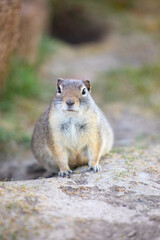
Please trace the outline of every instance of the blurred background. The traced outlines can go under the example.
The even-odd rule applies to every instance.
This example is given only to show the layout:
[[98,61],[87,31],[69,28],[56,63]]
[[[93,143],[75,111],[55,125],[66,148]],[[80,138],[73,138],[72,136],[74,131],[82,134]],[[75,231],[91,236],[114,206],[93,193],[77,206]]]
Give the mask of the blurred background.
[[160,0],[154,0],[84,0],[9,0],[11,1],[1,0],[0,5],[0,180],[12,180],[36,178],[40,175],[28,171],[30,165],[36,161],[31,153],[30,146],[31,137],[34,125],[40,115],[48,105],[56,89],[56,81],[58,77],[82,79],[90,79],[92,83],[92,95],[109,119],[114,129],[115,135],[115,145],[113,151],[118,152],[124,147],[145,148],[160,141]]

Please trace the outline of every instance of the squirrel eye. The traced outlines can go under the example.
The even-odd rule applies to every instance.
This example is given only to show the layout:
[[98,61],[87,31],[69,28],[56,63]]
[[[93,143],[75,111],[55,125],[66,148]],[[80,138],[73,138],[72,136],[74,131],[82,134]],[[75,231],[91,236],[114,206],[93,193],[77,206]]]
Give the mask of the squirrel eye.
[[58,87],[57,91],[60,95],[61,93],[62,92],[60,87]]
[[85,95],[86,93],[86,88],[83,88],[82,93],[82,95]]

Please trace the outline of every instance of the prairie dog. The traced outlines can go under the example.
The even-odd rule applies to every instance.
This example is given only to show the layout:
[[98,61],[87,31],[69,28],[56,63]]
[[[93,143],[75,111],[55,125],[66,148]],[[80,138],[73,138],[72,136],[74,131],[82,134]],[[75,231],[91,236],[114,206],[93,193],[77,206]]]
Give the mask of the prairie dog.
[[104,115],[94,101],[91,95],[90,80],[58,79],[57,84],[57,90],[55,95],[52,100],[50,105],[42,115],[36,124],[33,132],[32,141],[32,150],[36,158],[40,163],[48,172],[48,174],[58,173],[59,177],[64,177],[70,175],[75,167],[87,164],[88,162],[88,170],[92,170],[97,173],[101,168],[99,164],[99,159],[111,150],[113,143],[113,133],[112,129]]

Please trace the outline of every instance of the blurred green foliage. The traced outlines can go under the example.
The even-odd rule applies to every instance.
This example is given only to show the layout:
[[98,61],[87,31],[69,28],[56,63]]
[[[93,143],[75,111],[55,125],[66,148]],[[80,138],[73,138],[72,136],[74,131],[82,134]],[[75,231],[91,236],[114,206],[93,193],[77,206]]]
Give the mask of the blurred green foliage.
[[18,56],[13,56],[10,62],[10,66],[5,88],[0,93],[0,126],[0,158],[3,158],[4,154],[15,154],[18,148],[19,152],[20,147],[27,148],[30,146],[31,134],[32,129],[30,127],[30,123],[32,126],[32,120],[34,123],[36,118],[37,119],[40,114],[40,104],[43,106],[46,99],[48,100],[53,94],[53,89],[46,86],[45,81],[42,80],[39,75],[39,70],[41,65],[47,57],[56,52],[57,48],[62,44],[55,39],[52,39],[44,35],[40,43],[38,56],[37,58],[37,62],[33,65],[21,60]]
[[11,130],[13,131],[0,127],[0,160],[3,160],[4,155],[8,157],[11,153],[13,155],[17,153],[17,149],[18,150],[21,148],[19,147],[28,148],[30,147],[30,135],[25,132],[20,131],[17,129],[18,130],[13,129],[15,130]]
[[98,83],[98,79],[95,85],[96,93],[100,95],[100,101],[103,102],[119,101],[122,102],[141,104],[143,106],[147,106],[152,108],[156,111],[160,112],[160,96],[159,92],[160,86],[160,82],[159,78],[160,74],[160,65],[153,65],[151,66],[145,66],[137,68],[131,67],[133,68],[122,68],[118,70],[114,70],[106,73],[100,74],[102,75],[97,78],[101,80],[101,84]]
[[0,111],[4,111],[11,110],[12,107],[14,107],[15,100],[19,97],[23,97],[26,98],[30,97],[39,98],[41,97],[44,91],[43,90],[43,85],[39,78],[38,72],[39,68],[44,61],[46,57],[55,52],[57,48],[60,43],[55,39],[52,40],[52,39],[47,36],[43,36],[40,43],[38,56],[37,58],[37,62],[33,65],[32,65],[25,61],[20,59],[18,56],[13,56],[10,62],[9,72],[7,78],[6,84],[4,90],[0,92]]
[[8,110],[13,105],[15,98],[16,97],[20,95],[21,96],[26,97],[35,96],[39,94],[39,84],[38,79],[35,68],[26,62],[21,62],[21,60],[15,57],[11,60],[10,68],[7,81],[6,80],[6,85],[4,91],[1,93],[0,98],[1,98],[0,107],[1,110]]

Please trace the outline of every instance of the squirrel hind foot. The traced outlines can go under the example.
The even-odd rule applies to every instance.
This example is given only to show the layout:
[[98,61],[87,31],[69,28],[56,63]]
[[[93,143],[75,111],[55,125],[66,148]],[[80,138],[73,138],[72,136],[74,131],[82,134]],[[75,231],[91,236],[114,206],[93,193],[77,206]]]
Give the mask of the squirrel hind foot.
[[74,173],[73,172],[72,170],[69,170],[65,171],[59,171],[58,176],[60,177],[64,177],[62,178],[66,177],[70,177],[70,175]]
[[88,167],[88,171],[94,171],[95,173],[100,171],[101,170],[101,166],[98,164],[94,165],[96,166],[90,166]]

